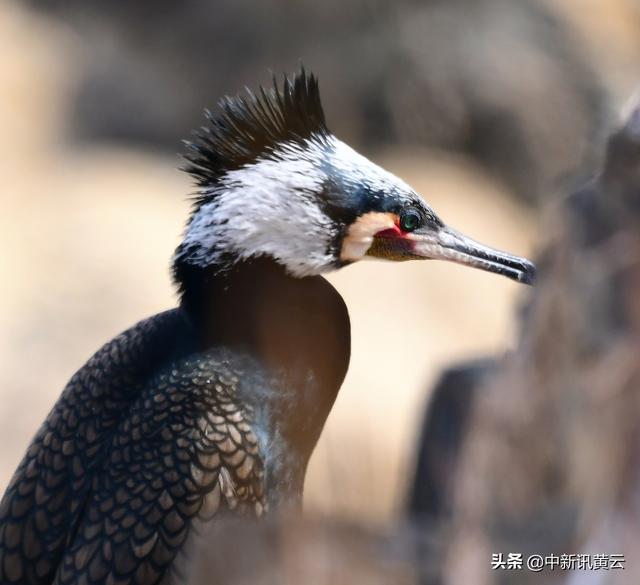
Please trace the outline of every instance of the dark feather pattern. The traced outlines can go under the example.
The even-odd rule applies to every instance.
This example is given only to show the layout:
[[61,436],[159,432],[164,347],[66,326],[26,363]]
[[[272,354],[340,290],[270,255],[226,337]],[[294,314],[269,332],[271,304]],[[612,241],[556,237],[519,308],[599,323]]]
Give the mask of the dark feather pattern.
[[156,585],[169,570],[194,525],[230,511],[250,516],[261,516],[267,508],[263,462],[252,422],[252,407],[237,398],[243,372],[230,366],[239,356],[214,348],[200,352],[194,349],[192,322],[180,308],[144,320],[106,344],[75,374],[34,439],[0,503],[0,584],[55,585],[120,583],[134,585]]
[[220,177],[230,170],[238,169],[250,164],[260,157],[269,155],[281,144],[288,142],[300,143],[312,138],[323,139],[329,135],[320,98],[317,78],[302,68],[291,80],[285,76],[281,89],[274,76],[274,84],[272,89],[259,88],[258,94],[254,94],[247,88],[244,94],[234,98],[226,97],[219,101],[219,113],[206,112],[207,125],[194,132],[194,139],[186,142],[187,152],[184,156],[188,163],[182,168],[194,177],[201,188],[214,185]]

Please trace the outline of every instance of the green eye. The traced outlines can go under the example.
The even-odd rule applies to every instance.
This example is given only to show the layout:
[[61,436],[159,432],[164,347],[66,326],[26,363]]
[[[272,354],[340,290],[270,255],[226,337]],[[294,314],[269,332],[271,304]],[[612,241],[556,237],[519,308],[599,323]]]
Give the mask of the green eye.
[[400,227],[403,231],[408,232],[414,231],[416,229],[421,225],[421,217],[419,213],[414,209],[407,209],[401,213],[400,220]]

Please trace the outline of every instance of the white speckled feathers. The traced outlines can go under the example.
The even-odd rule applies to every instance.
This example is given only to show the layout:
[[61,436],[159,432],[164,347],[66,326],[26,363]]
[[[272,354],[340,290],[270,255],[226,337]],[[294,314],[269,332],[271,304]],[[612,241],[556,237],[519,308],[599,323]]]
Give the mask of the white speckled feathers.
[[187,171],[197,179],[199,187],[194,211],[174,259],[174,265],[185,264],[201,267],[216,266],[222,269],[252,257],[269,256],[284,266],[291,275],[299,277],[323,273],[366,255],[373,233],[358,233],[358,242],[350,241],[347,255],[342,253],[349,227],[360,215],[372,210],[385,211],[385,198],[418,197],[411,188],[398,178],[373,163],[333,136],[326,127],[316,78],[301,71],[292,81],[286,80],[281,90],[276,84],[269,92],[261,89],[258,96],[251,93],[221,102],[219,115],[208,115],[210,125],[200,130],[189,147]]
[[223,176],[217,185],[212,187],[210,201],[205,203],[197,210],[187,228],[183,243],[178,252],[186,262],[201,265],[223,264],[263,255],[268,255],[284,265],[291,274],[298,277],[325,272],[335,267],[335,258],[330,245],[339,234],[338,227],[322,210],[318,198],[331,172],[338,172],[349,178],[352,185],[365,184],[374,192],[387,193],[401,190],[411,192],[410,187],[394,176],[365,158],[331,135],[321,141],[310,140],[303,144],[291,143],[284,145],[271,155],[243,168],[231,170]]

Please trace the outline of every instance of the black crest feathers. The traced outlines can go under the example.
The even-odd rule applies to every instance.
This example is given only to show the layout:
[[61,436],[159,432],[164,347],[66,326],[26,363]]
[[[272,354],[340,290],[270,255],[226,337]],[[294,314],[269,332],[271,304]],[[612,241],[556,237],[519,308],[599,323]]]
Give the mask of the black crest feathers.
[[322,108],[317,78],[301,69],[291,81],[286,75],[281,89],[275,78],[273,88],[268,90],[261,87],[256,95],[247,88],[245,93],[234,98],[226,97],[220,100],[218,113],[205,112],[209,124],[194,132],[194,139],[186,142],[187,152],[184,156],[188,163],[182,169],[194,176],[200,186],[210,186],[227,171],[240,168],[273,151],[284,142],[301,142],[312,138],[321,139],[329,135]]

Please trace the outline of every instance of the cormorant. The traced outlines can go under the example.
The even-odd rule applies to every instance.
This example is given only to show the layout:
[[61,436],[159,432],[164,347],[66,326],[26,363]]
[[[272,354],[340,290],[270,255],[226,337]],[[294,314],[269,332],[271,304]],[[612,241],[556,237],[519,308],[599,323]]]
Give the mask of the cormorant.
[[260,518],[269,508],[299,505],[307,463],[346,373],[350,354],[350,325],[343,299],[321,275],[369,256],[394,260],[439,258],[477,267],[530,284],[536,271],[529,261],[482,246],[447,227],[419,194],[401,180],[363,157],[332,135],[326,126],[316,78],[302,71],[279,87],[222,100],[218,114],[207,114],[208,122],[188,145],[186,170],[198,181],[198,193],[182,240],[173,257],[173,274],[181,295],[179,307],[145,319],[107,343],[73,376],[30,445],[0,504],[0,582],[24,584],[156,584],[172,573],[178,553],[186,549],[190,536],[204,531],[224,511]]

